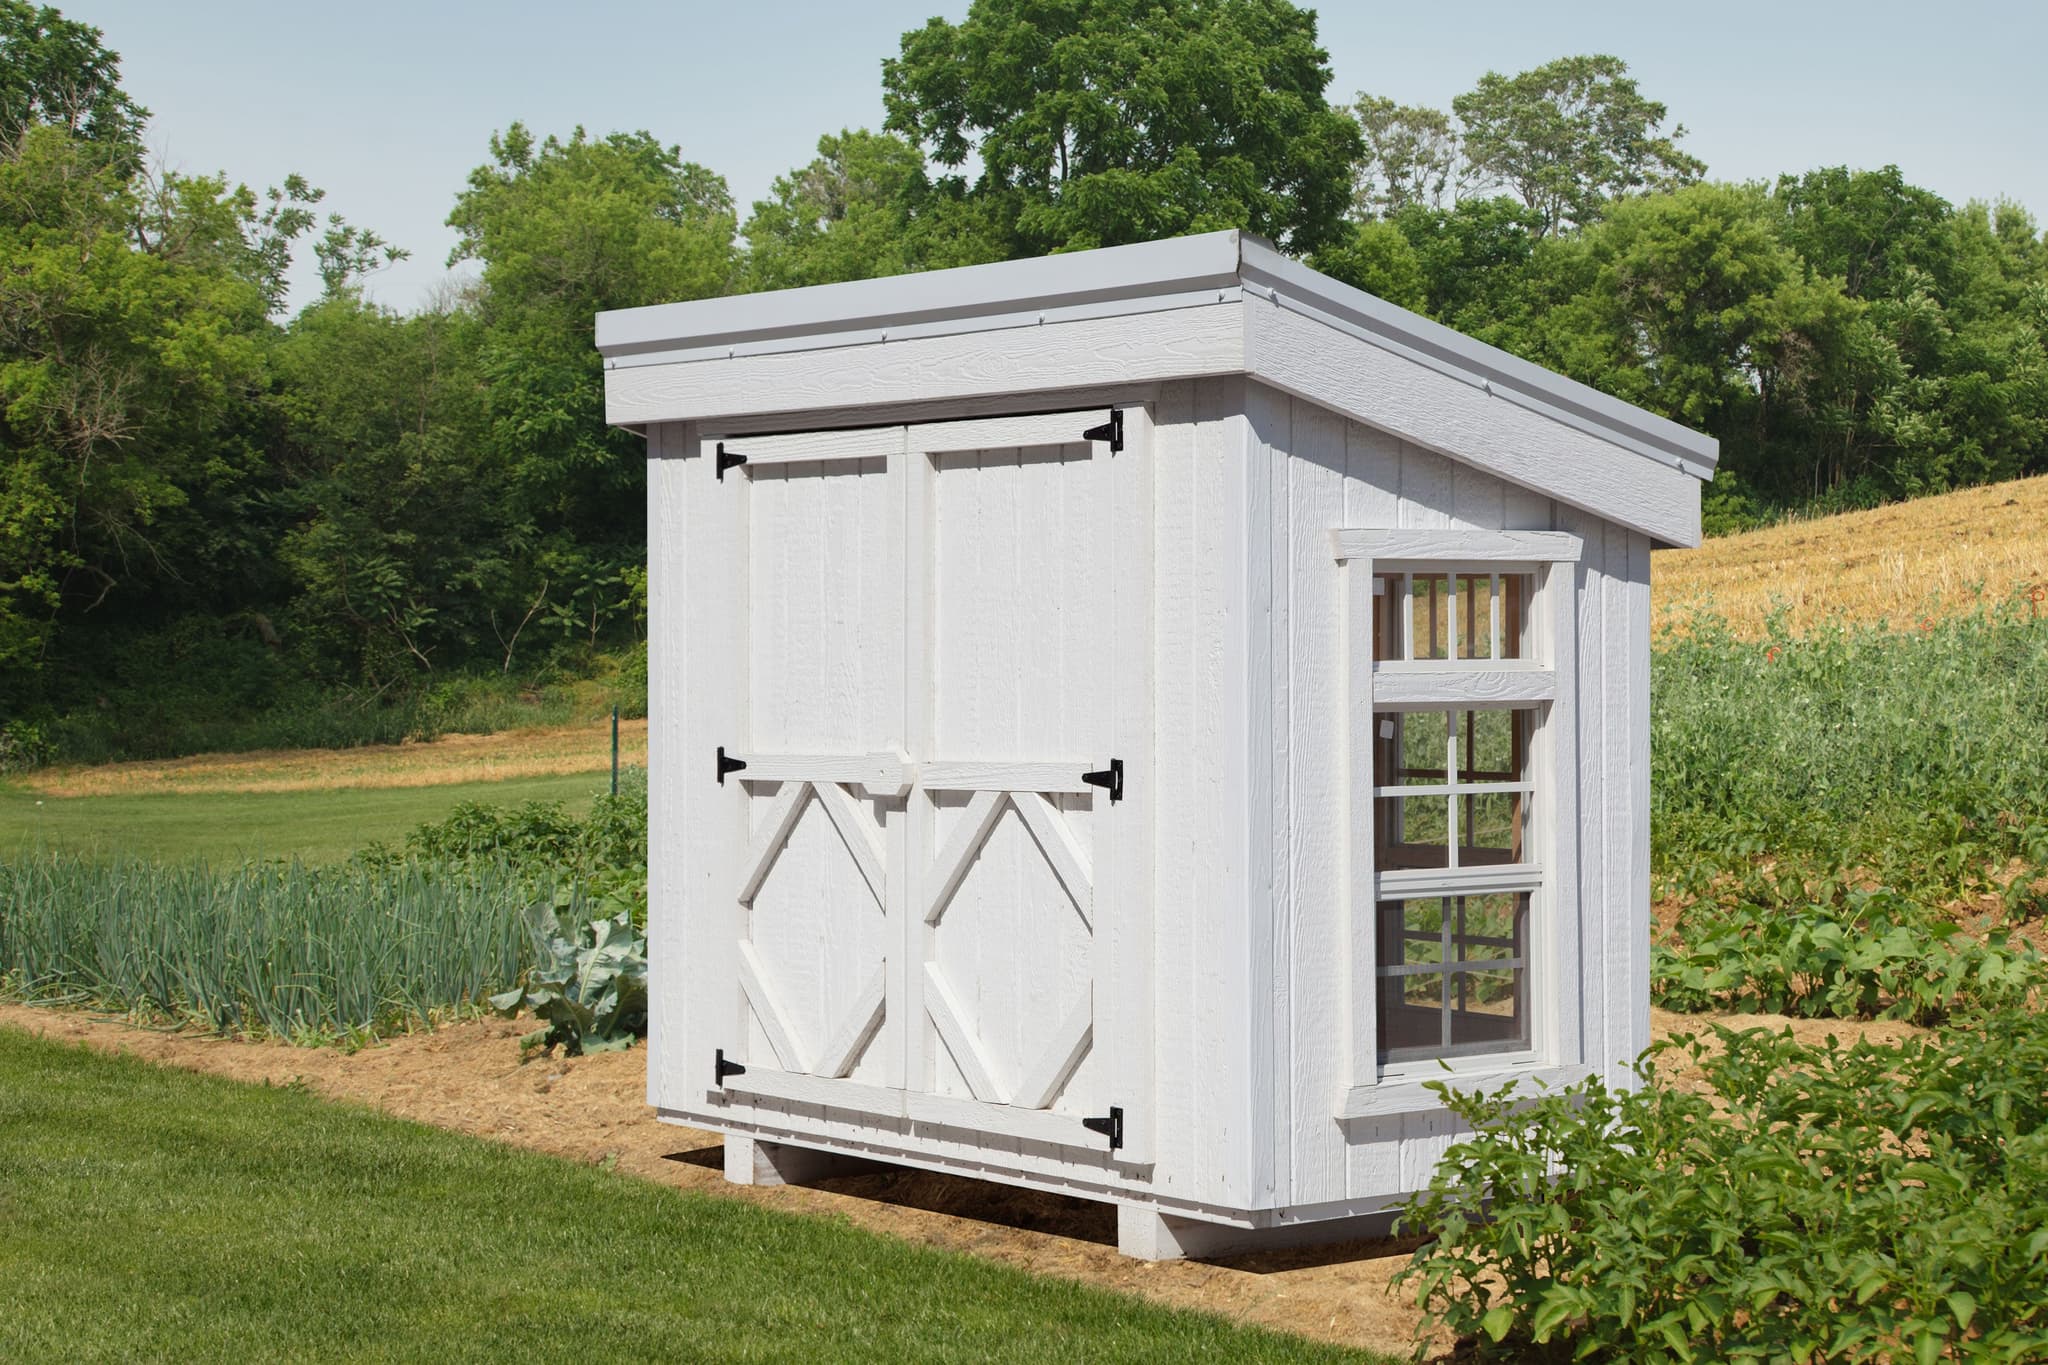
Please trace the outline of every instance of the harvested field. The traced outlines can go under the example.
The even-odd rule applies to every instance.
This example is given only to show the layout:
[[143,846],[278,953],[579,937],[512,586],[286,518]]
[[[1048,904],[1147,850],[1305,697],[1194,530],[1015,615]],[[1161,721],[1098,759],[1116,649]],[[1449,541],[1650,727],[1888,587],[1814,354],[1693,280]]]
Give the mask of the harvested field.
[[[174,793],[252,793],[434,786],[602,772],[610,763],[609,724],[537,728],[476,735],[451,735],[432,741],[331,750],[312,749],[203,754],[179,759],[43,769],[24,778],[24,785],[43,795],[66,797]],[[642,766],[646,763],[647,721],[621,721],[621,764]]]
[[1671,620],[1675,609],[1704,603],[1728,618],[1738,635],[1757,637],[1775,602],[1785,603],[1795,634],[1837,613],[1855,623],[1884,620],[1905,628],[1930,615],[1974,611],[1984,599],[2002,600],[2014,591],[2048,584],[2048,475],[1955,492],[1866,511],[1796,522],[1709,541],[1699,549],[1659,551],[1652,558],[1653,597],[1659,625]]

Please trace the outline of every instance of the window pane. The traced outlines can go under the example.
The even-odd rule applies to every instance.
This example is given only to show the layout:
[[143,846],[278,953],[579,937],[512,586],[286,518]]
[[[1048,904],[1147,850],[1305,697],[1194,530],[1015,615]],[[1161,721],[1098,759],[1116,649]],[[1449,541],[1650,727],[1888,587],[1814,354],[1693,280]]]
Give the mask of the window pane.
[[1415,574],[1410,576],[1411,589],[1410,610],[1413,634],[1411,658],[1417,660],[1441,660],[1450,658],[1453,621],[1450,576],[1445,574]]
[[1528,898],[1527,893],[1494,893],[1459,897],[1454,936],[1457,961],[1489,961],[1520,957],[1522,949],[1523,925]]
[[1375,1005],[1379,1026],[1381,1060],[1404,1060],[1526,1048],[1530,1042],[1526,960],[1529,893],[1511,892],[1384,901],[1377,906],[1378,978]]
[[1460,866],[1481,866],[1522,861],[1524,853],[1522,830],[1523,793],[1486,792],[1460,796]]
[[1501,576],[1499,592],[1500,646],[1498,657],[1502,659],[1518,659],[1533,657],[1533,651],[1527,647],[1529,605],[1532,600],[1533,582],[1531,575],[1511,574]]
[[1373,590],[1373,657],[1376,662],[1396,661],[1405,658],[1401,626],[1404,576],[1396,573],[1375,575]]
[[1448,832],[1450,799],[1444,796],[1382,797],[1376,799],[1375,862],[1378,869],[1445,867],[1450,865]]
[[1398,782],[1387,785],[1446,785],[1449,781],[1448,712],[1409,712],[1396,715],[1401,741],[1401,767]]
[[1525,709],[1488,709],[1452,713],[1458,744],[1457,764],[1460,782],[1502,782],[1523,780],[1533,711]]
[[1459,574],[1456,583],[1456,607],[1458,626],[1458,657],[1462,659],[1492,659],[1493,645],[1494,577],[1489,574]]
[[1510,969],[1488,969],[1459,974],[1461,989],[1450,1010],[1450,1052],[1504,1050],[1528,1046],[1527,1012],[1522,997],[1522,972]]

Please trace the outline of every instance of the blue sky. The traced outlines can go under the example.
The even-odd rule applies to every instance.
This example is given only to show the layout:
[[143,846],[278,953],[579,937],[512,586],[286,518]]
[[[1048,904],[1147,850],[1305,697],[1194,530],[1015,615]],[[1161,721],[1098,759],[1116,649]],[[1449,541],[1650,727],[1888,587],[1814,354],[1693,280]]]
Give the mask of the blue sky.
[[[518,118],[537,131],[646,129],[726,176],[742,206],[765,194],[774,176],[811,158],[819,133],[881,121],[879,65],[905,31],[936,12],[958,19],[965,2],[702,4],[593,0],[579,5],[440,0],[363,0],[344,6],[240,0],[58,0],[67,17],[97,25],[122,57],[125,87],[154,112],[150,143],[176,169],[224,172],[261,188],[296,170],[329,191],[327,206],[414,251],[371,285],[380,301],[410,309],[447,274],[447,212],[468,171],[486,159],[489,134]],[[1330,97],[1347,101],[1361,90],[1444,107],[1488,69],[1514,73],[1566,53],[1608,51],[1625,58],[1648,95],[1666,102],[1714,177],[1741,180],[1831,164],[1900,165],[1910,179],[1952,199],[2013,197],[2047,217],[2048,4],[1955,0],[1947,5],[1731,0],[1712,5],[1581,4],[1563,6],[1469,0],[1456,5],[1322,5],[1320,31],[1335,73]],[[298,300],[308,297],[309,261],[298,272]]]

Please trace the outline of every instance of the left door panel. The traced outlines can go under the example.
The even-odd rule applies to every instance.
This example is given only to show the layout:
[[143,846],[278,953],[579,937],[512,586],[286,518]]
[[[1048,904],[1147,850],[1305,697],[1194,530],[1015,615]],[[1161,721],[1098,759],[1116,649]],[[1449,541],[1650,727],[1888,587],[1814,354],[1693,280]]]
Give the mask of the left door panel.
[[903,1073],[901,821],[907,778],[902,743],[904,565],[902,559],[902,428],[729,439],[706,452],[696,479],[727,524],[737,581],[727,583],[730,705],[726,773],[717,796],[724,847],[706,851],[722,865],[707,931],[691,948],[693,980],[731,984],[714,992],[708,1034],[730,1066],[722,1085],[712,1069],[703,1078],[733,1105],[792,1099],[873,1110],[879,1093],[899,1091]]

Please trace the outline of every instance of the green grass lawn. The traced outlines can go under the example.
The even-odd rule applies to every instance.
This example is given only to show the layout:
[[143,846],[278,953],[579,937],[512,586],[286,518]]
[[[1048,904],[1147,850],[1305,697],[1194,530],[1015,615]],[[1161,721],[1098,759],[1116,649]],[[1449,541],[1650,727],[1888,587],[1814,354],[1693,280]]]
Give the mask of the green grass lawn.
[[1365,1357],[877,1236],[844,1224],[671,1189],[318,1099],[300,1090],[250,1086],[0,1032],[0,1360],[543,1360],[1357,1360]]
[[442,819],[460,801],[482,801],[510,805],[532,800],[559,801],[580,812],[607,781],[603,772],[450,785],[256,793],[212,793],[49,797],[18,787],[0,785],[0,856],[25,848],[47,847],[166,860],[201,858],[217,862],[252,857],[299,857],[310,862],[340,860],[373,839],[395,844],[420,823]]

